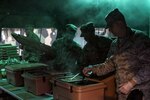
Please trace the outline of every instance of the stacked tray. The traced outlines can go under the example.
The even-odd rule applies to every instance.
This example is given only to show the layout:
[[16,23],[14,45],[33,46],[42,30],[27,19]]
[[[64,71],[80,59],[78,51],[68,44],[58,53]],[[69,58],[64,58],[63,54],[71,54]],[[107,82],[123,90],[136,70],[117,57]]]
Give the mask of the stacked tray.
[[3,60],[7,60],[9,58],[14,58],[19,59],[19,54],[17,52],[17,46],[13,46],[10,44],[3,44],[5,45],[0,45],[0,59]]

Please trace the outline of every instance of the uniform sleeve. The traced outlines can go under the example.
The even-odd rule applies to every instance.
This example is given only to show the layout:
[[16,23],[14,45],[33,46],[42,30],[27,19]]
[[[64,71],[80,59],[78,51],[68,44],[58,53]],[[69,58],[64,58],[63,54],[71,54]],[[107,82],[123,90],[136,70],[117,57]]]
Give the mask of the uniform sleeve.
[[109,73],[110,72],[115,71],[115,65],[113,61],[113,57],[114,58],[112,55],[109,59],[108,57],[104,63],[93,66],[92,71],[92,72],[98,76],[101,76]]

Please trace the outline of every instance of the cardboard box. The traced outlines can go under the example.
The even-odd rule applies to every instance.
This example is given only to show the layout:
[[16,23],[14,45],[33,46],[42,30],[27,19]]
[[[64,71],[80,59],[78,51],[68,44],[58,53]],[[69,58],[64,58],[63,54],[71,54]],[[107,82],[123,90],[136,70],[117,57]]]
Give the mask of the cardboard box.
[[65,82],[60,79],[53,79],[55,80],[51,80],[51,82],[53,85],[53,95],[55,100],[104,100],[104,96],[105,86],[106,88],[105,84],[98,82],[96,82],[88,80],[83,80],[85,81],[81,80],[72,82]]
[[46,73],[41,71],[33,71],[31,72],[27,72],[22,74],[22,75],[24,78],[24,86],[26,90],[34,94],[35,95],[41,95],[47,93],[51,92],[50,91],[50,85],[49,81],[50,77],[49,74]]

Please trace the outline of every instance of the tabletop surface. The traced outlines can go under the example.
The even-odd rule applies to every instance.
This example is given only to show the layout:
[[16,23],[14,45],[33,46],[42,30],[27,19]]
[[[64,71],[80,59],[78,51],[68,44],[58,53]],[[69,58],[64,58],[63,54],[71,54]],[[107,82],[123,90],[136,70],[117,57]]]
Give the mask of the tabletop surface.
[[47,93],[43,95],[39,96],[37,96],[27,91],[26,90],[24,87],[17,87],[8,83],[7,80],[8,79],[0,79],[0,90],[6,91],[5,92],[19,100],[53,100],[53,95]]

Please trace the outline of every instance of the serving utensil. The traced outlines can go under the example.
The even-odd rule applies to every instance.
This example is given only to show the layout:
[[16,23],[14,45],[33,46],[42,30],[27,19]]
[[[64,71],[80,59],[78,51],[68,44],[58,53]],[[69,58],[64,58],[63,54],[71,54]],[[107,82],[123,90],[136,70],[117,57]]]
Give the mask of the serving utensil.
[[79,73],[75,74],[73,77],[69,78],[72,80],[81,74]]

